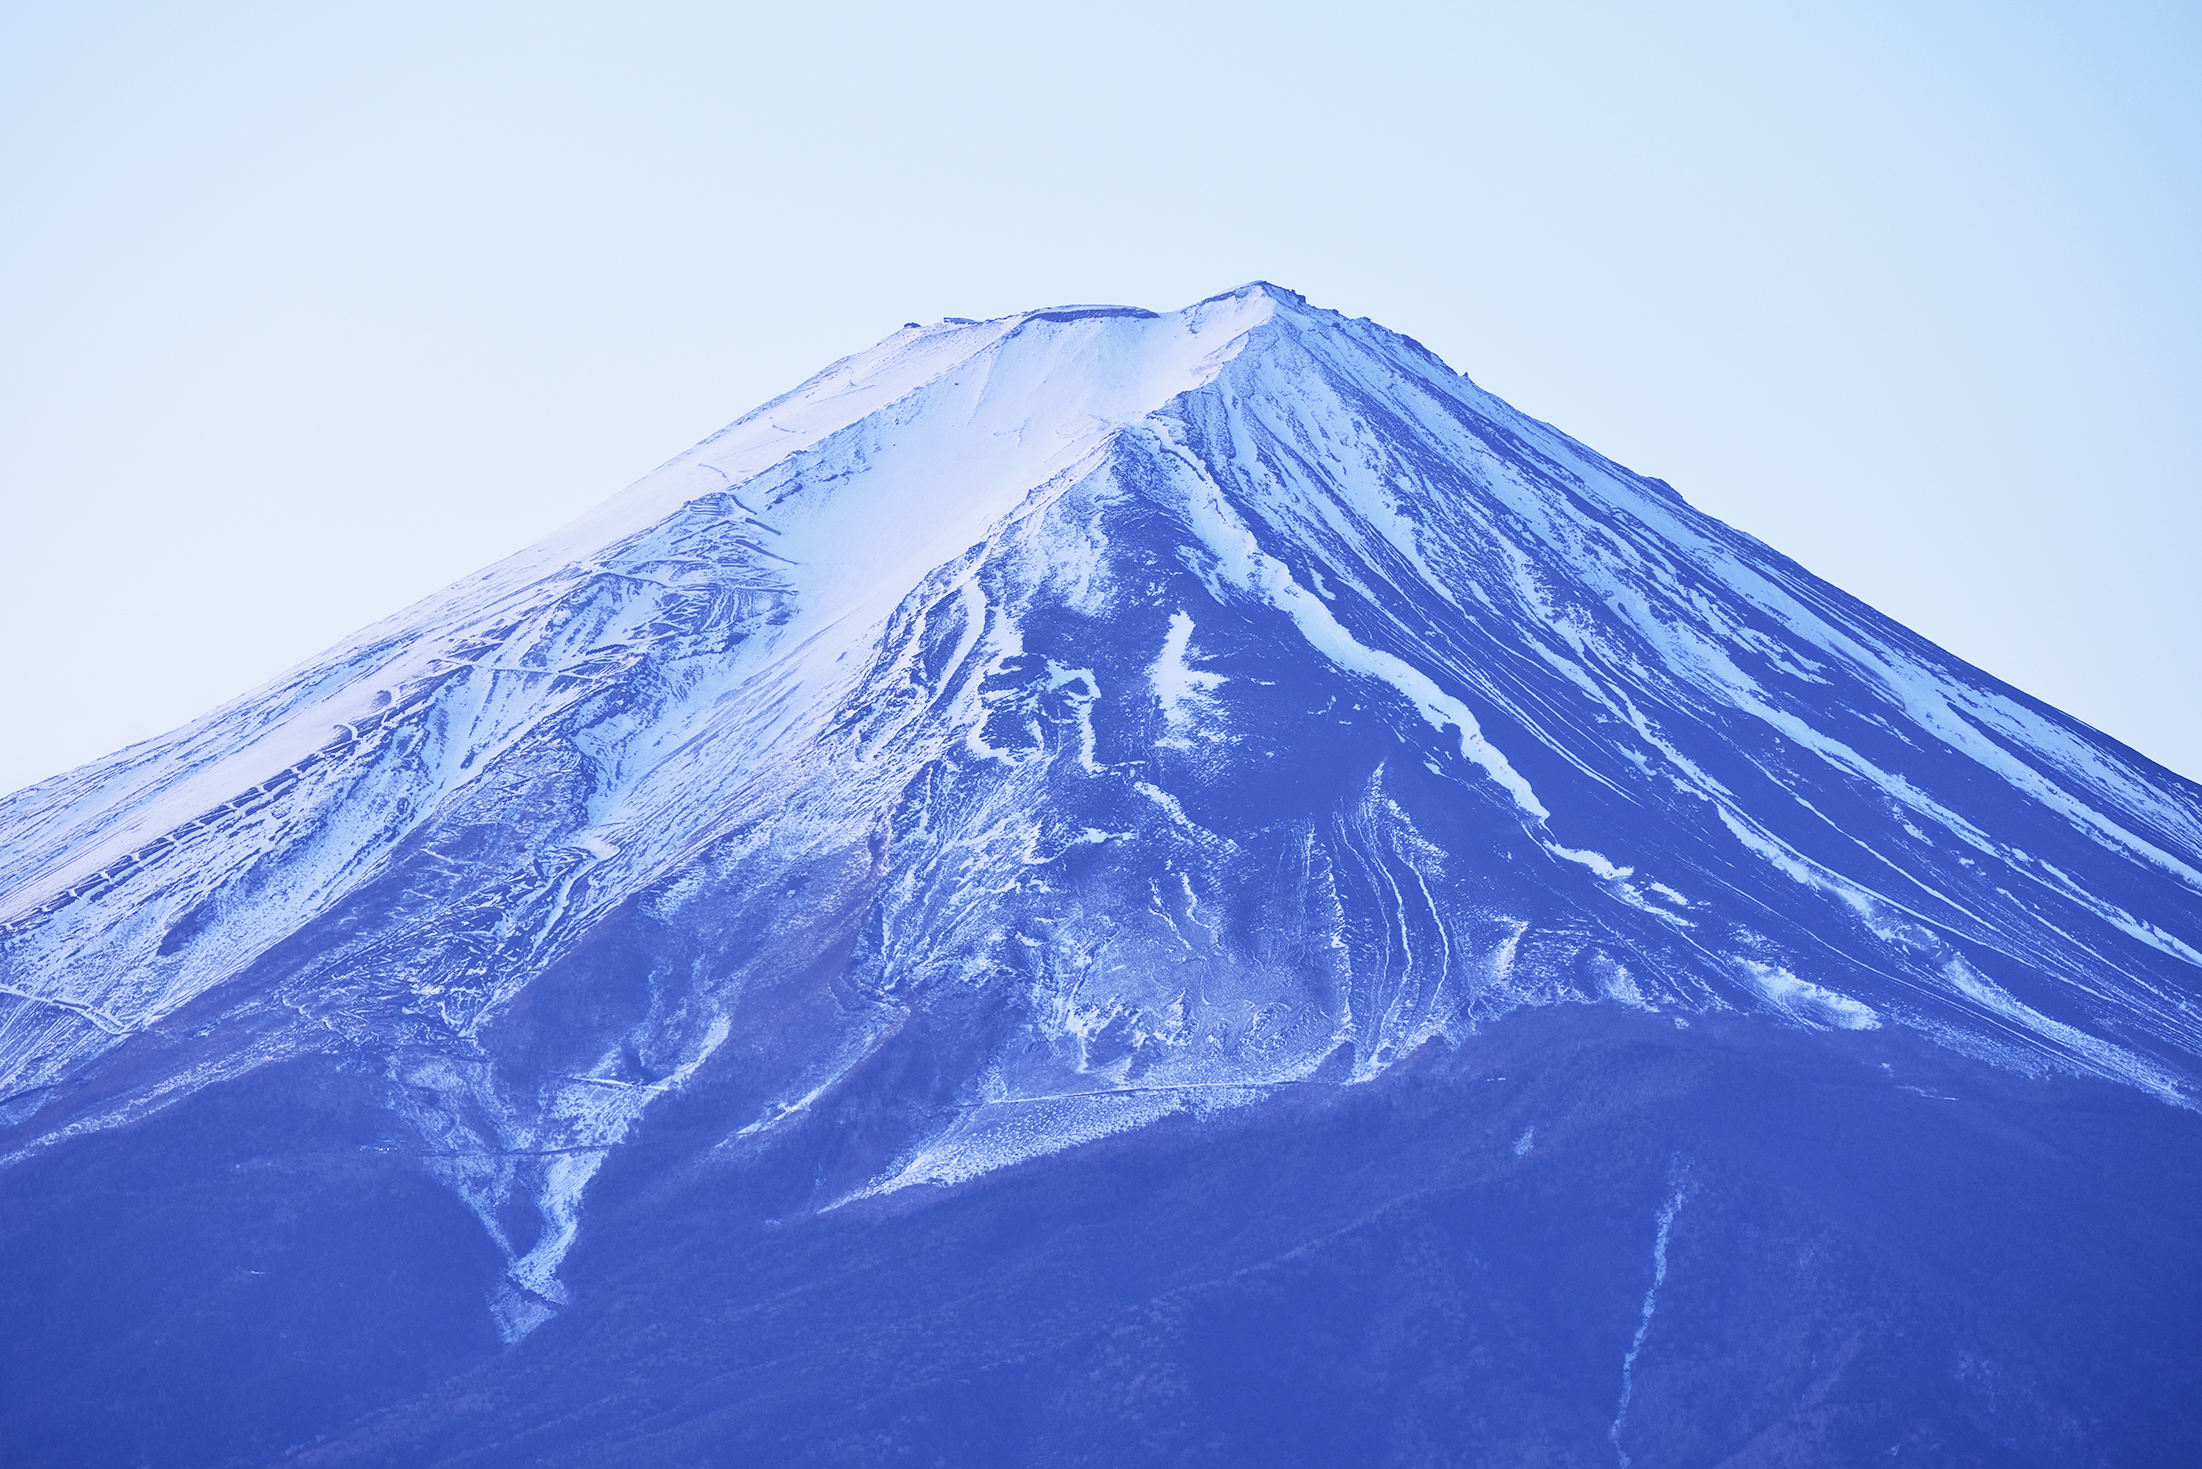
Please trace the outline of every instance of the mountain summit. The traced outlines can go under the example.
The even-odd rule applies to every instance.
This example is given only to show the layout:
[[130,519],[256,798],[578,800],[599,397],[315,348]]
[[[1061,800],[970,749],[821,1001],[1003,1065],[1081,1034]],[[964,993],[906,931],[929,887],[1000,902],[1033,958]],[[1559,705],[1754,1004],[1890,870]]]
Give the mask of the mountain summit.
[[[2202,790],[1955,659],[1752,540],[1474,386],[1411,339],[1258,283],[1169,314],[1095,305],[906,328],[732,424],[566,529],[187,727],[0,801],[0,1268],[16,1328],[6,1410],[31,1462],[687,1462],[878,1462],[902,1449],[962,1462],[1847,1462],[1902,1449],[1945,1463],[2094,1463],[2195,1438],[2202,1366],[2165,1315],[2201,1303],[2193,1186],[2202,1099]],[[2126,1344],[2116,1384],[2082,1369],[2062,1286],[1994,1291],[1960,1244],[1992,1236],[2021,1270],[2067,1251]]]

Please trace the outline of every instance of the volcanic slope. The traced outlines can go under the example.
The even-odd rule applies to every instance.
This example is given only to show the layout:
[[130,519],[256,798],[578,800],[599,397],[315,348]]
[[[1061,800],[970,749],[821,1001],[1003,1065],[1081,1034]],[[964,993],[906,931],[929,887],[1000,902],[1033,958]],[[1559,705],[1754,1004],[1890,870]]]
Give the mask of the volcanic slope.
[[[2194,1177],[2202,1003],[2202,791],[1960,662],[1744,536],[1475,387],[1410,339],[1259,283],[1170,314],[1097,306],[907,328],[735,423],[564,531],[196,723],[0,803],[0,1150],[5,1211],[10,1442],[177,1464],[262,1459],[382,1409],[317,1453],[375,1461],[538,1462],[523,1425],[580,1400],[702,1291],[726,1313],[681,1350],[717,1361],[769,1289],[876,1297],[877,1239],[981,1236],[1032,1178],[1057,1178],[1055,1234],[1006,1232],[985,1270],[930,1246],[909,1290],[1002,1289],[1040,1338],[924,1307],[867,1358],[863,1310],[770,1324],[781,1367],[694,1390],[718,1406],[604,1399],[576,1462],[648,1461],[644,1417],[704,1456],[796,1441],[855,1463],[912,1444],[967,1462],[1043,1458],[1127,1413],[1091,1333],[1159,1331],[1193,1377],[1257,1339],[1406,1329],[1234,1307],[1216,1341],[1179,1342],[1190,1300],[1321,1255],[1332,1283],[1445,1296],[1424,1364],[1488,1359],[1484,1328],[1564,1337],[1543,1379],[1431,1393],[1482,1405],[1477,1453],[1661,1460],[1627,1425],[1660,1422],[1658,1303],[1683,1258],[1757,1260],[1757,1227],[1858,1263],[1793,1319],[1815,1365],[1735,1406],[1721,1452],[1852,1454],[1857,1432],[1989,1462],[2089,1463],[2104,1443],[2188,1441],[2193,1414],[2132,1415],[2119,1394],[2202,1379],[2150,1313],[2197,1300],[2192,1194],[2156,1176],[2172,1156]],[[1980,1283],[1809,1188],[1773,1175],[1822,1145],[1862,1198],[1895,1199],[1983,1156],[1982,1209],[1931,1230],[2001,1238],[2092,1189],[2164,1224],[2155,1286],[2103,1255],[2099,1313],[2131,1325],[2127,1385],[2106,1388],[2068,1361],[2064,1295],[2010,1326]],[[1449,1189],[1564,1241],[1585,1269],[1549,1306],[1461,1283],[1495,1270],[1492,1240],[1395,1219]],[[1302,1363],[1251,1386],[1183,1390],[1133,1455],[1332,1461],[1232,1425],[1232,1403],[1315,1404]],[[1287,1152],[1310,1183],[1251,1244],[1245,1214],[1273,1183],[1199,1192],[1208,1148]],[[1797,1419],[1933,1344],[1959,1393]],[[1700,1344],[1784,1290],[1739,1263],[1696,1296]],[[1337,1240],[1396,1224],[1450,1265],[1403,1285]],[[1061,1230],[1186,1240],[1187,1276],[1149,1273],[1113,1243],[1065,1266]],[[872,1395],[875,1437],[818,1438],[843,1371]],[[1551,1079],[1544,1123],[1485,1062],[1502,1054]],[[1450,1418],[1370,1459],[1423,1463],[1470,1431]],[[2119,1121],[2091,1183],[2073,1116]],[[1860,1118],[1927,1140],[1866,1160]],[[1885,1274],[1917,1320],[1857,1314]],[[1123,1206],[1120,1180],[1167,1177],[1168,1204]],[[1352,1367],[1393,1393],[1423,1358]],[[955,1406],[985,1378],[1016,1411]],[[909,1376],[930,1353],[961,1387]],[[1558,1279],[1555,1254],[1509,1279]]]

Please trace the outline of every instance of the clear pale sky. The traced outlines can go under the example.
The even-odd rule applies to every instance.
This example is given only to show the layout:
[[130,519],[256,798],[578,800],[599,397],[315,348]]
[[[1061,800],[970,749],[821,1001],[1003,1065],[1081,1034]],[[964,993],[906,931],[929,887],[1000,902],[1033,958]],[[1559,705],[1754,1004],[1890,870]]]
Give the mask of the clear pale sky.
[[0,5],[0,789],[11,789],[184,721],[557,525],[740,413],[905,322],[1089,301],[1171,308],[1258,277],[1415,335],[1485,386],[1763,539],[1977,664],[2192,776],[2202,776],[2202,483],[2191,450],[2202,380],[2202,6],[2001,3],[1075,4],[117,4]]

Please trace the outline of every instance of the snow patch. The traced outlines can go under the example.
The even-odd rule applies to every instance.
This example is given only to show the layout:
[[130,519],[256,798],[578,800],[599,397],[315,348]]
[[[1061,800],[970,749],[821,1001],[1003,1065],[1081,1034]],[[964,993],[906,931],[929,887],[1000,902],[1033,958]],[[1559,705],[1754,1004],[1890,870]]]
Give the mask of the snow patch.
[[1800,978],[1781,966],[1745,959],[1740,965],[1762,995],[1785,1012],[1812,1025],[1849,1030],[1877,1029],[1882,1022],[1873,1008],[1853,998]]
[[1151,682],[1174,737],[1168,743],[1185,744],[1178,734],[1208,701],[1214,690],[1228,681],[1224,676],[1197,670],[1187,662],[1187,653],[1195,626],[1191,617],[1181,610],[1173,612],[1163,646],[1151,669]]

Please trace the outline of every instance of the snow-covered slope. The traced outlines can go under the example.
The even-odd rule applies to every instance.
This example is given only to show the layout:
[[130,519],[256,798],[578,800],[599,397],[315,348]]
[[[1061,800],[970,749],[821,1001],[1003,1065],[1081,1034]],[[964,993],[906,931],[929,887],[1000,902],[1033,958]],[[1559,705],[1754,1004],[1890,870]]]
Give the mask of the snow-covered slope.
[[886,1041],[921,1028],[939,1040],[818,1190],[816,1208],[922,1181],[954,1181],[1183,1111],[1247,1105],[1284,1087],[1351,1085],[1516,1008],[1578,1002],[1841,1031],[1903,1027],[2011,1069],[2104,1076],[2192,1108],[2202,1078],[2202,791],[1967,666],[1679,499],[1483,392],[1411,340],[1256,284],[1171,314],[1088,306],[904,330],[731,425],[561,534],[396,616],[205,720],[0,802],[0,1148],[12,1163],[278,1061],[319,1054],[355,1065],[508,1257],[496,1310],[514,1336],[554,1311],[587,1184],[652,1107],[710,1068],[728,1102],[720,1148],[737,1155],[848,1088]]

